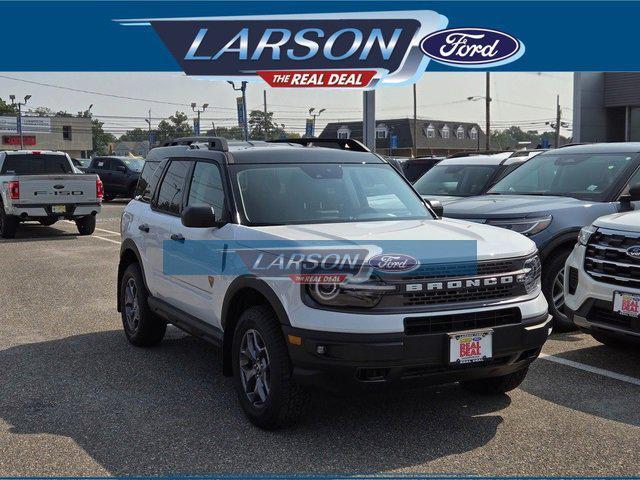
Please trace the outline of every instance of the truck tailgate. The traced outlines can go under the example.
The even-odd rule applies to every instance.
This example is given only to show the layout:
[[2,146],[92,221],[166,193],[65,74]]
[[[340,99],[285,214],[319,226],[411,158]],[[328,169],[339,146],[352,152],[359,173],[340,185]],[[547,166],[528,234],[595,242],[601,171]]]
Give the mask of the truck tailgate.
[[63,204],[95,204],[99,202],[96,195],[96,185],[97,175],[93,174],[66,174],[61,175],[22,175],[14,177],[19,181],[20,198],[18,203],[22,205]]

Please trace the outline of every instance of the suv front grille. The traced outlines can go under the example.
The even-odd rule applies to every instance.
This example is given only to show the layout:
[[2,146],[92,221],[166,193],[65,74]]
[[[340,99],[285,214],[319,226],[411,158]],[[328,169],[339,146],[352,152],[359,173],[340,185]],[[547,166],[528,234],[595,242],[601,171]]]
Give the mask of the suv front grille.
[[590,238],[586,250],[584,267],[586,272],[595,279],[606,283],[636,288],[640,288],[640,258],[633,258],[627,254],[627,249],[636,246],[640,246],[640,235],[633,235],[629,233],[622,234],[611,230],[597,230]]
[[407,318],[404,319],[404,330],[406,335],[416,335],[436,333],[443,333],[476,329],[490,328],[494,327],[520,323],[521,321],[521,314],[518,308],[505,309],[475,312],[470,312],[462,314],[454,314]]

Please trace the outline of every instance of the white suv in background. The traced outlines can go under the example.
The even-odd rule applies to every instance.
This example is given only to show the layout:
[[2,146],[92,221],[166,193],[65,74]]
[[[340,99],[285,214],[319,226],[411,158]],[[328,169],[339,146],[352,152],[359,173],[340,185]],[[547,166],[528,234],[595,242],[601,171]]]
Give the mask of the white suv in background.
[[[565,297],[568,316],[577,326],[591,334],[596,340],[613,347],[632,345],[640,346],[640,211],[632,211],[600,217],[591,225],[582,229],[576,245],[565,266]],[[626,201],[640,203],[640,185],[631,188]]]
[[[233,376],[240,404],[252,422],[264,428],[276,428],[301,413],[306,386],[320,386],[334,391],[457,382],[476,392],[500,394],[517,387],[525,377],[529,364],[536,359],[551,330],[547,304],[540,287],[540,264],[534,242],[519,234],[490,226],[440,218],[401,175],[384,160],[353,140],[300,139],[286,143],[232,144],[214,136],[205,144],[188,138],[189,148],[166,147],[168,154],[153,171],[144,172],[137,197],[126,206],[122,219],[122,243],[118,277],[118,305],[127,339],[136,346],[150,346],[162,341],[167,322],[222,347],[224,375]],[[419,249],[427,255],[440,262],[427,263]],[[458,258],[452,252],[472,249]],[[151,150],[160,159],[164,149]]]

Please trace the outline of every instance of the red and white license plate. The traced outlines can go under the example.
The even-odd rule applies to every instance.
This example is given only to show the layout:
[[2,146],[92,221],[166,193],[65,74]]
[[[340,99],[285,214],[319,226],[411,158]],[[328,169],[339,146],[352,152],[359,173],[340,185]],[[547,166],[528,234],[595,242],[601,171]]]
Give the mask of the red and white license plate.
[[465,363],[480,362],[492,358],[492,329],[487,331],[471,332],[464,332],[450,333],[450,363]]
[[613,303],[613,311],[621,314],[637,318],[640,317],[640,295],[636,294],[621,292],[614,292]]

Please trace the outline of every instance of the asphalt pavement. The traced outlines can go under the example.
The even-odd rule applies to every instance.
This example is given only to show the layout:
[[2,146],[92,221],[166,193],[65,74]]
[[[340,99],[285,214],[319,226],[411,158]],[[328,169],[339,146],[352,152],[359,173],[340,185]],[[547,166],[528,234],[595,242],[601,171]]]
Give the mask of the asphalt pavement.
[[507,395],[491,399],[471,394],[454,385],[352,398],[338,398],[315,393],[307,415],[294,428],[268,433],[253,427],[241,413],[230,379],[221,376],[221,351],[172,327],[160,346],[145,350],[127,344],[116,307],[116,277],[120,238],[119,223],[124,200],[105,204],[93,237],[79,237],[72,222],[60,222],[51,227],[24,224],[15,240],[0,240],[0,476],[193,475],[232,473],[321,473],[372,474],[398,472],[432,474],[527,475],[638,475],[640,434],[640,351],[615,351],[580,333],[553,335],[521,387]]

